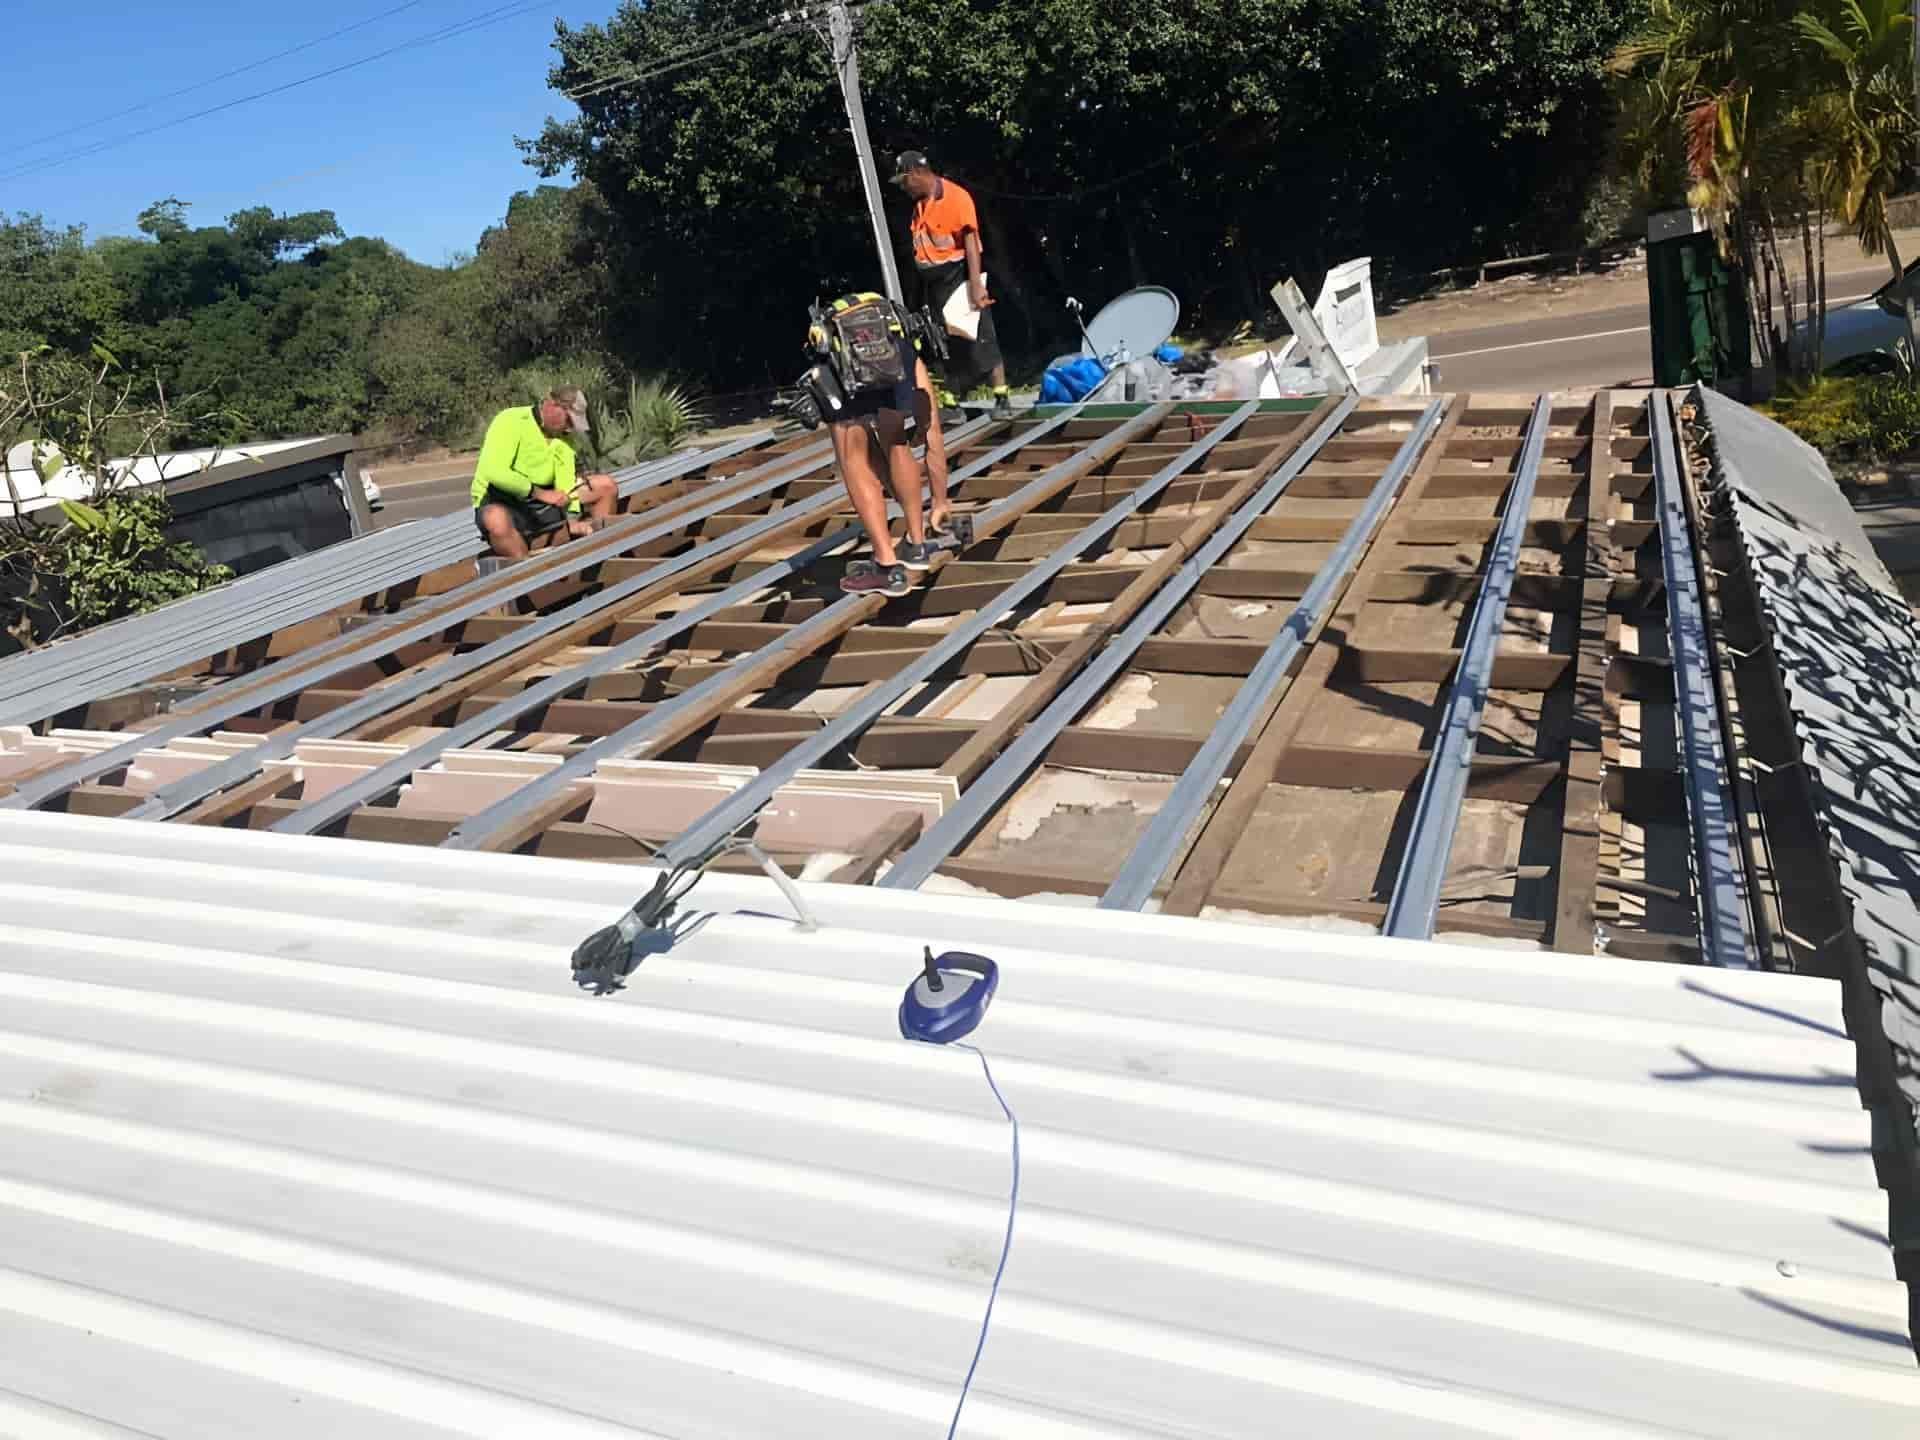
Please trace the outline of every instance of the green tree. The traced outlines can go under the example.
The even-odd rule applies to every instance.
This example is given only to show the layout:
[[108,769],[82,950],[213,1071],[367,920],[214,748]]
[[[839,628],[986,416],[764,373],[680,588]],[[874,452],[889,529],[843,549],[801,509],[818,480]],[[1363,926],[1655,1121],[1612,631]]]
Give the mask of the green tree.
[[0,358],[45,344],[65,353],[83,354],[96,340],[115,349],[128,338],[124,328],[124,297],[99,254],[87,246],[83,230],[77,227],[55,230],[37,216],[23,215],[0,223]]
[[226,228],[241,247],[267,264],[309,251],[326,240],[342,240],[346,238],[332,211],[313,211],[295,215],[275,214],[269,207],[253,207],[228,216]]
[[545,186],[513,195],[502,223],[483,232],[471,265],[472,283],[483,293],[493,319],[493,339],[502,367],[509,368],[543,357],[601,348],[606,342],[609,313],[615,308],[613,280],[606,258],[609,218],[591,186]]
[[[1041,345],[1064,328],[1057,301],[1069,292],[1098,295],[1149,279],[1174,285],[1201,326],[1259,313],[1272,279],[1370,251],[1410,268],[1577,233],[1592,166],[1580,163],[1609,124],[1602,64],[1644,15],[1643,0],[1196,0],[1175,7],[1117,6],[1102,0],[1039,0],[1018,8],[987,0],[896,0],[863,12],[862,63],[870,125],[880,151],[919,147],[980,197],[989,255],[1007,308],[1003,335]],[[873,282],[876,269],[837,90],[813,35],[785,34],[631,88],[618,82],[711,37],[766,19],[766,7],[748,0],[658,0],[623,7],[603,25],[558,28],[552,85],[581,99],[577,118],[552,122],[525,148],[545,175],[571,170],[603,196],[623,244],[607,258],[632,321],[611,327],[622,359],[741,382],[783,380],[791,357],[786,320],[815,294]],[[891,202],[895,232],[904,231],[904,206]]]
[[1798,33],[1811,45],[1825,91],[1818,102],[1827,160],[1822,173],[1829,201],[1855,232],[1867,254],[1887,256],[1905,313],[1909,374],[1920,353],[1916,337],[1915,301],[1890,218],[1888,203],[1910,171],[1916,138],[1914,79],[1913,19],[1906,0],[1828,0],[1794,17]]
[[186,233],[189,228],[186,212],[190,204],[170,196],[146,207],[137,218],[137,228],[143,233],[157,240],[176,238]]
[[[0,517],[0,632],[19,648],[32,648],[82,629],[141,611],[229,580],[231,571],[207,562],[194,546],[171,539],[164,531],[169,515],[164,493],[132,487],[132,479],[192,420],[196,399],[184,410],[152,381],[131,376],[103,349],[85,362],[42,351],[20,353],[0,371],[0,466],[6,485],[4,512]],[[22,505],[21,480],[40,481],[63,471],[79,474],[85,481],[89,498],[38,506]],[[31,472],[15,472],[16,461],[31,465]]]
[[[1615,68],[1634,86],[1643,121],[1634,137],[1644,150],[1635,158],[1644,174],[1678,154],[1688,179],[1687,202],[1710,215],[1725,250],[1738,258],[1747,277],[1752,332],[1767,338],[1776,373],[1819,369],[1819,321],[1825,310],[1824,268],[1817,255],[1824,243],[1826,140],[1819,81],[1793,19],[1805,0],[1654,0],[1648,25],[1616,55]],[[1803,278],[1799,297],[1781,251],[1782,232],[1797,226],[1803,245]],[[1791,342],[1802,297],[1814,344],[1796,347]],[[1776,305],[1784,312],[1784,329],[1773,322]]]

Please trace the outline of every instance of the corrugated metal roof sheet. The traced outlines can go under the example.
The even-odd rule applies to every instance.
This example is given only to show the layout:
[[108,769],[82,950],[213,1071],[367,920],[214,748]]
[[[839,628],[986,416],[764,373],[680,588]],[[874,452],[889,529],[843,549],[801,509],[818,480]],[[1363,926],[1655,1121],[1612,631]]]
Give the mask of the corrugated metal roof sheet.
[[1883,997],[1882,1020],[1908,1100],[1920,1108],[1920,753],[1920,625],[1819,454],[1776,424],[1709,390],[1699,399],[1714,437],[1715,476],[1730,492],[1734,518],[1763,612],[1814,795],[1872,981]]
[[[123,489],[182,480],[218,464],[261,459],[330,439],[338,441],[342,453],[353,448],[351,435],[314,436],[119,458],[106,462],[112,480]],[[91,499],[97,488],[91,475],[79,466],[64,465],[44,480],[35,463],[35,446],[29,442],[21,442],[0,456],[6,485],[0,488],[0,503],[13,513],[30,513],[63,499],[80,500]]]
[[715,875],[694,896],[717,916],[608,1000],[572,988],[570,947],[632,900],[642,876],[608,866],[32,814],[4,814],[0,1004],[0,1429],[93,1435],[942,1436],[972,1353],[1006,1218],[1010,1134],[973,1055],[902,1042],[894,1015],[922,942],[984,950],[1004,965],[1000,995],[977,1037],[1022,1125],[1023,1185],[1010,1266],[960,1433],[969,1436],[1911,1436],[1920,1422],[1920,1385],[1835,986],[1827,982],[842,887],[807,887],[823,929],[798,934],[768,883]]

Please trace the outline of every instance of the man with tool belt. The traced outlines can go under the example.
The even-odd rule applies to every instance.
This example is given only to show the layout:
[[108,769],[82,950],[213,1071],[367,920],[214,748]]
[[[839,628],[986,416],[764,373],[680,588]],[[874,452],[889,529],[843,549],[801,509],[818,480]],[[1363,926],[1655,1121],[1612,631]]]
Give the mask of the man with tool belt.
[[[857,293],[813,308],[806,348],[814,362],[801,378],[790,413],[808,427],[826,422],[833,443],[838,470],[854,510],[871,543],[873,558],[851,563],[840,587],[849,593],[901,596],[910,592],[913,574],[928,570],[938,549],[958,545],[958,536],[940,527],[946,518],[936,514],[936,529],[929,533],[922,505],[922,470],[912,451],[908,427],[915,415],[917,379],[925,374],[908,328],[908,319],[896,304],[874,293]],[[895,542],[887,519],[887,491],[890,487],[903,513],[905,538]],[[924,334],[928,322],[918,317],[911,322]]]
[[595,522],[613,514],[618,489],[611,476],[600,473],[578,478],[573,439],[590,432],[585,396],[576,386],[556,388],[535,405],[509,408],[496,415],[486,432],[471,488],[476,525],[496,555],[508,558],[525,557],[533,540],[551,535],[575,539],[591,532]]
[[[964,187],[932,171],[925,155],[917,150],[898,154],[893,179],[915,202],[910,228],[916,266],[925,287],[928,306],[938,318],[949,313],[948,307],[961,303],[977,322],[977,334],[971,338],[947,326],[961,368],[973,376],[989,375],[994,392],[994,419],[1009,419],[1012,414],[1004,365],[991,312],[980,229],[974,199]],[[964,300],[956,294],[964,288]]]

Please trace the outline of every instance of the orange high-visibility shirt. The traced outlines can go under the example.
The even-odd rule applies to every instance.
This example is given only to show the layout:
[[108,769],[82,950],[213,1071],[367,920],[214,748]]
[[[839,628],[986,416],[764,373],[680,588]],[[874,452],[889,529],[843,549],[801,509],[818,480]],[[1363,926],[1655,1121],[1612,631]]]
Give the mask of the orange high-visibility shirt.
[[940,193],[916,203],[910,226],[916,265],[923,270],[965,259],[964,236],[970,230],[978,237],[980,231],[975,203],[970,193],[952,180],[942,180]]

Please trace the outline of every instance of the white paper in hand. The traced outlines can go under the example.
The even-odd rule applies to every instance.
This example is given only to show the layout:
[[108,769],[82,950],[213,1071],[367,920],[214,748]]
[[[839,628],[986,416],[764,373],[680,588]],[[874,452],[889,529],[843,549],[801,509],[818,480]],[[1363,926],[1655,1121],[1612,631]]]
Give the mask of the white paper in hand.
[[[943,306],[942,318],[949,333],[974,341],[978,340],[981,311],[974,309],[971,303],[968,284],[964,280],[953,291]],[[986,286],[987,274],[982,270],[982,287]]]

